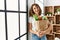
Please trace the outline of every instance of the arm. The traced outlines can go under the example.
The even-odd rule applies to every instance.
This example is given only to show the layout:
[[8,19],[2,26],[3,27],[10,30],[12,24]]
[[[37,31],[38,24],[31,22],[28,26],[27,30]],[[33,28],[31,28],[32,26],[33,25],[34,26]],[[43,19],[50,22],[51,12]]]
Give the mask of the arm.
[[29,28],[28,26],[29,32],[30,32],[37,35],[38,36],[39,36],[39,32],[35,31],[32,30],[32,23],[29,23]]
[[29,17],[28,26],[29,32],[33,33],[34,34],[38,33],[34,31],[32,29],[32,17]]
[[37,32],[32,30],[32,23],[29,23],[29,28],[28,26],[29,32],[30,32],[34,34],[38,33]]

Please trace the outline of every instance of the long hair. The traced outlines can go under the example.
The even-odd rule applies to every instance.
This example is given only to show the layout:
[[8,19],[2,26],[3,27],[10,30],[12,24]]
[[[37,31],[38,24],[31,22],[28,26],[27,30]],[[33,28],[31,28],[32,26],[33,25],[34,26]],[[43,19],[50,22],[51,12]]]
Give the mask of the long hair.
[[41,11],[42,11],[39,5],[37,4],[32,4],[32,5],[29,11],[29,16],[33,16],[35,14],[33,10],[33,6],[37,6],[35,7],[39,8],[39,15],[41,15]]

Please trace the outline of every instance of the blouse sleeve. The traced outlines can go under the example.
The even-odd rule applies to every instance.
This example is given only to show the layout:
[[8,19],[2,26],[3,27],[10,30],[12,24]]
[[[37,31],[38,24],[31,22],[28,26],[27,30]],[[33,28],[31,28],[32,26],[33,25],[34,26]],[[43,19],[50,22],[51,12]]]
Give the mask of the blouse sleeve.
[[29,17],[28,20],[29,23],[32,23],[32,17]]

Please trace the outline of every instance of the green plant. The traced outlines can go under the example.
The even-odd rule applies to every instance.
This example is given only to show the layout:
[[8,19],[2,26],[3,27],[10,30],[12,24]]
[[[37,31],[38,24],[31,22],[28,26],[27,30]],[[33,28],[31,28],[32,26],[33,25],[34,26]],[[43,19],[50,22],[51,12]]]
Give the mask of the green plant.
[[58,7],[57,12],[59,11],[60,13],[60,7],[59,9]]
[[46,12],[46,14],[52,14],[52,12]]
[[37,15],[33,15],[33,16],[37,22],[38,19],[38,16]]

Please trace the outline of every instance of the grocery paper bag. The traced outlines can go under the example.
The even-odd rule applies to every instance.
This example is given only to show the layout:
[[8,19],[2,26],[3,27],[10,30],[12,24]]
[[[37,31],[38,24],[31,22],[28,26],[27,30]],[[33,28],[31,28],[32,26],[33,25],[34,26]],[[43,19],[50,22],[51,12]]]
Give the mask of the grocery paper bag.
[[48,27],[48,20],[37,20],[39,21],[35,21],[36,31],[43,31],[47,29]]

